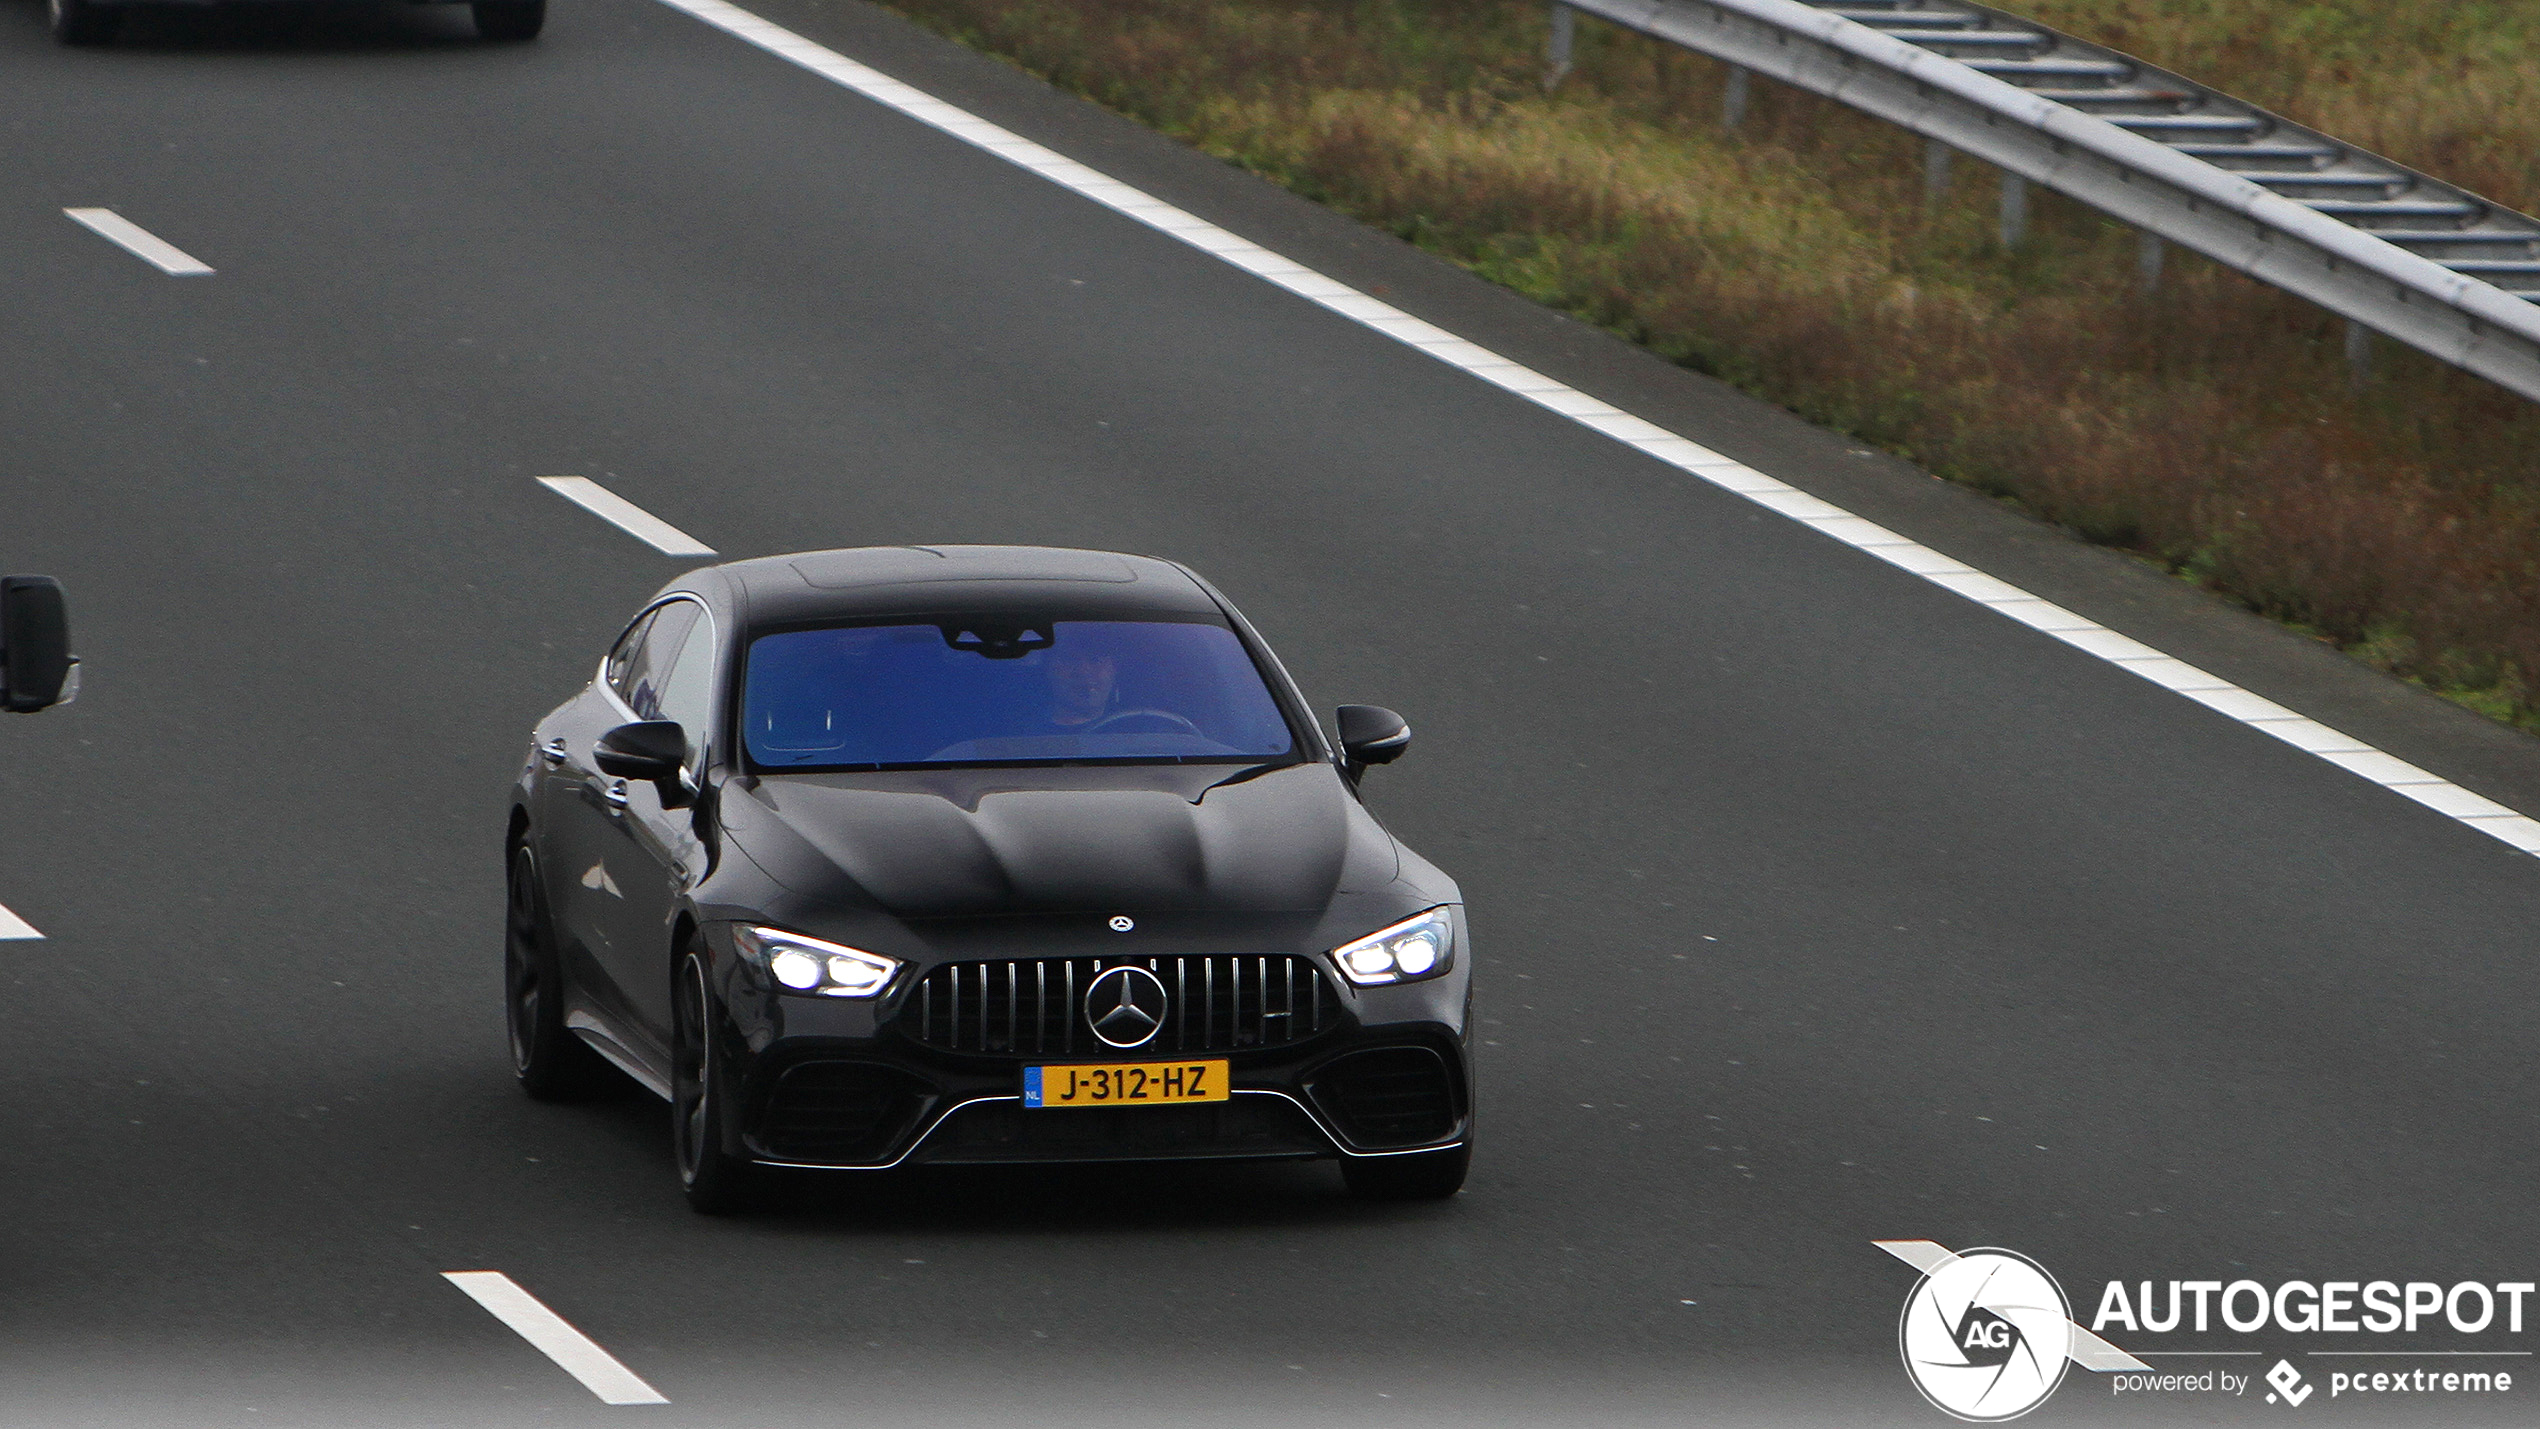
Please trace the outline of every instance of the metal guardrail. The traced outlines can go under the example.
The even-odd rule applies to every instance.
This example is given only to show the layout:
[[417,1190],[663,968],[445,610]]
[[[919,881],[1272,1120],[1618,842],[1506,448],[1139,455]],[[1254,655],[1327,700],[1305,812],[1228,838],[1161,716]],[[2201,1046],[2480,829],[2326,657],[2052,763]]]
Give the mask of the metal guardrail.
[[1954,149],[2001,168],[2004,238],[2015,242],[2025,221],[2025,183],[2037,182],[2143,231],[2145,275],[2157,275],[2161,239],[2179,244],[2349,319],[2348,359],[2363,362],[2368,328],[2540,402],[2540,221],[2132,58],[1978,4],[1929,0],[1554,0],[1552,54],[1555,78],[1567,68],[1574,11],[1720,59],[1732,66],[1723,117],[1733,125],[1744,108],[1748,70],[1827,97],[1926,136],[1935,180]]

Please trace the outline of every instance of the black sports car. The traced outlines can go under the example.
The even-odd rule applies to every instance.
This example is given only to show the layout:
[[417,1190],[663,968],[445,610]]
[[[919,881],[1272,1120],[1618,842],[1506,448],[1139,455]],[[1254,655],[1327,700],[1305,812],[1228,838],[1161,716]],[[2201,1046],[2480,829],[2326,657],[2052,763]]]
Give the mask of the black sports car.
[[518,1076],[532,1096],[567,1099],[624,1073],[670,1101],[678,1166],[691,1203],[715,1211],[743,1203],[760,1166],[871,1169],[913,1164],[1336,1158],[1352,1190],[1376,1198],[1442,1198],[1461,1187],[1470,1148],[1469,956],[1459,889],[1380,827],[1356,795],[1364,768],[1399,756],[1411,731],[1389,710],[1342,706],[1335,750],[1260,637],[1220,594],[1184,566],[1120,554],[1023,546],[833,550],[720,565],[675,580],[632,621],[583,691],[540,721],[513,793],[508,834],[507,1016]]

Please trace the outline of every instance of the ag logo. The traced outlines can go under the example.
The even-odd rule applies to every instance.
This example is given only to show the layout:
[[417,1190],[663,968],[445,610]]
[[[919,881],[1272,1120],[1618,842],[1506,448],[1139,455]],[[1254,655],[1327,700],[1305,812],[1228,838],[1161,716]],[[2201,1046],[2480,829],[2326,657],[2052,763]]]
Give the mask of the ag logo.
[[1909,1377],[1934,1407],[1963,1420],[1989,1422],[2015,1419],[2045,1401],[2059,1385],[2068,1366],[2069,1307],[2057,1283],[2042,1267],[2013,1251],[1970,1249],[1931,1269],[1909,1294],[1899,1327],[1900,1351]]

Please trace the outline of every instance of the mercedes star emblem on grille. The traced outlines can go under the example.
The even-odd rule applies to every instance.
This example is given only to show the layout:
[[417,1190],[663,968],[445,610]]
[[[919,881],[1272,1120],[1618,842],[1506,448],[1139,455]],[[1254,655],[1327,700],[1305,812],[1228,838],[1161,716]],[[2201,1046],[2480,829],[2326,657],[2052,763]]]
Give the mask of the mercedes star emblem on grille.
[[1161,1030],[1169,1001],[1163,982],[1151,972],[1134,966],[1116,966],[1101,973],[1087,986],[1085,1016],[1096,1036],[1111,1047],[1126,1049],[1145,1045]]
[[1134,921],[1129,915],[1114,915],[1108,921],[1108,925],[1112,931],[1125,933],[1134,929],[1135,925]]

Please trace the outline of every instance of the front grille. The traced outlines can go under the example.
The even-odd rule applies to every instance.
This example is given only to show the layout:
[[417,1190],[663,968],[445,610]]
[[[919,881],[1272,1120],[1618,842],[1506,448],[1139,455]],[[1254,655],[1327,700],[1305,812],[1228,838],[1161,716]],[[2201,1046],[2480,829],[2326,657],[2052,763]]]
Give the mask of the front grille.
[[1400,1047],[1354,1053],[1338,1059],[1316,1073],[1309,1088],[1316,1102],[1356,1146],[1369,1149],[1413,1146],[1437,1140],[1453,1130],[1457,1120],[1453,1084],[1444,1061],[1430,1048]]
[[922,1103],[924,1087],[905,1073],[887,1066],[849,1061],[811,1061],[788,1067],[772,1086],[756,1123],[756,1140],[764,1153],[774,1159],[820,1163],[877,1162],[900,1136]]
[[1234,1158],[1243,1159],[1329,1156],[1332,1144],[1296,1105],[1276,1096],[1239,1096],[1227,1102],[1201,1105],[1029,1110],[1014,1101],[973,1102],[956,1110],[912,1153],[911,1161],[932,1164],[989,1164],[1040,1161],[1115,1161]]
[[[1341,999],[1312,961],[1299,956],[1215,954],[1133,958],[1023,959],[951,964],[929,971],[912,992],[899,1018],[900,1029],[919,1043],[948,1050],[1040,1056],[1210,1052],[1276,1047],[1300,1042],[1339,1024]],[[1163,982],[1170,1006],[1155,1037],[1135,1048],[1115,1048],[1096,1037],[1085,1019],[1084,991],[1100,971],[1125,965],[1145,968]]]

